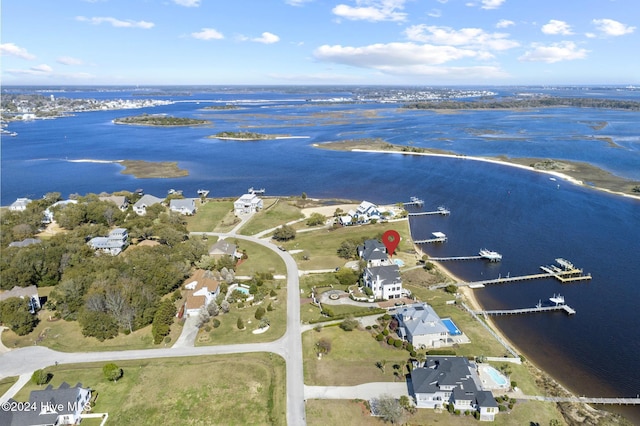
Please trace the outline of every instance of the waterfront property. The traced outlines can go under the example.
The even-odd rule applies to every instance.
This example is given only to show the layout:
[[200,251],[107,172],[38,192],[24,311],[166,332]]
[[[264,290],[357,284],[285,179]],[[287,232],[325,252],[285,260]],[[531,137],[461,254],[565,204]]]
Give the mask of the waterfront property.
[[[421,348],[436,348],[449,345],[449,337],[451,330],[428,304],[421,302],[398,309],[394,316],[398,322],[397,334],[404,340],[409,341],[414,347]],[[457,334],[461,334],[459,330],[453,325],[457,331]]]
[[25,211],[26,209],[28,204],[32,202],[32,200],[28,198],[17,198],[8,208],[12,211]]
[[394,263],[390,260],[385,247],[381,243],[376,240],[367,240],[365,243],[357,248],[359,257],[367,263],[362,276],[363,285],[371,289],[375,298],[385,300],[399,298],[407,292],[403,288],[398,265]]
[[146,215],[146,209],[151,206],[160,203],[164,200],[149,194],[145,194],[134,204],[133,209],[136,214],[141,215]]
[[114,203],[121,211],[125,211],[128,207],[129,203],[127,197],[123,196],[111,195],[113,196],[103,196],[98,198],[102,201],[108,201]]
[[9,406],[14,405],[34,408],[33,409],[11,410],[0,410],[0,424],[5,425],[70,425],[79,424],[81,420],[81,415],[85,409],[89,407],[89,403],[92,393],[90,388],[83,388],[81,382],[72,387],[64,381],[57,390],[51,385],[42,390],[31,391],[28,403],[19,403],[12,399],[8,401]]
[[341,225],[346,226],[357,224],[366,224],[373,220],[380,220],[382,215],[382,211],[377,205],[365,200],[361,202],[359,206],[355,210],[351,210],[345,215],[339,217],[338,221]]
[[169,207],[170,211],[176,212],[185,215],[192,215],[196,213],[196,206],[194,198],[189,198],[187,199],[174,199],[170,200]]
[[213,244],[210,248],[208,254],[213,257],[229,256],[235,258],[242,258],[242,253],[238,252],[236,244],[231,243],[225,240],[220,240]]
[[117,228],[112,230],[107,237],[94,237],[87,243],[95,250],[100,251],[114,256],[119,254],[128,246],[128,233],[126,228]]
[[478,411],[480,421],[493,421],[498,410],[498,406],[491,392],[483,389],[475,364],[464,357],[430,356],[424,364],[413,369],[411,373],[411,392],[415,399],[416,406],[420,408],[445,409],[447,404],[453,404],[455,410],[466,411]]
[[79,202],[76,200],[70,199],[68,200],[64,200],[58,201],[53,204],[47,208],[44,212],[43,217],[43,223],[47,224],[53,222],[55,212],[71,204],[76,204]]
[[256,212],[263,208],[263,200],[254,193],[244,194],[234,202],[234,212],[236,216],[248,214]]

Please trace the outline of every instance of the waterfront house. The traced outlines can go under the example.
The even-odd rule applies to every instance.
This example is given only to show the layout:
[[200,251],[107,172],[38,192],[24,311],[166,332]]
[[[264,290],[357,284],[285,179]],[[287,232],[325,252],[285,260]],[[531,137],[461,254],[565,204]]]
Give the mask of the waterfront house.
[[189,198],[185,199],[171,199],[169,206],[170,211],[176,212],[185,215],[192,215],[196,213],[196,206],[194,198]]
[[122,252],[128,244],[128,233],[126,228],[117,228],[112,230],[107,237],[93,237],[88,243],[94,250],[103,252],[115,256]]
[[387,249],[380,241],[374,239],[370,239],[365,241],[363,245],[358,245],[357,250],[358,256],[365,261],[367,266],[374,266],[391,265],[392,263],[388,256]]
[[360,205],[355,209],[349,210],[347,214],[338,218],[339,223],[345,226],[356,224],[364,224],[368,223],[372,220],[381,220],[381,212],[378,206],[368,201],[362,201]]
[[18,198],[9,206],[9,210],[14,211],[25,211],[27,207],[28,204],[32,202],[32,200],[28,198]]
[[447,344],[449,334],[449,330],[430,305],[420,302],[398,309],[394,315],[398,323],[398,327],[396,331],[401,338],[408,341],[416,348],[437,348]]
[[205,307],[216,299],[220,290],[220,285],[219,281],[215,279],[211,271],[199,269],[185,281],[184,287],[187,292],[184,313],[187,316],[197,315],[201,308]]
[[160,203],[164,200],[149,194],[145,194],[134,204],[133,209],[136,214],[141,215],[146,215],[146,209],[151,206]]
[[72,387],[64,381],[57,390],[51,385],[42,390],[35,390],[31,391],[28,403],[16,403],[14,399],[9,399],[10,404],[14,403],[18,406],[32,407],[31,409],[15,410],[0,410],[0,424],[9,426],[71,425],[79,424],[81,420],[81,413],[90,407],[91,389],[82,387],[81,382]]
[[493,421],[498,410],[498,406],[491,392],[482,390],[476,367],[465,357],[443,356],[429,356],[424,365],[414,368],[411,373],[410,391],[414,398],[418,408],[444,409],[449,404],[453,404],[453,408],[462,412],[469,411],[479,411],[481,421]]
[[381,299],[385,300],[399,298],[406,292],[403,289],[399,268],[396,264],[366,267],[363,272],[363,284],[371,289],[376,299]]
[[40,297],[39,299],[38,288],[34,285],[25,287],[15,286],[10,290],[0,292],[0,302],[9,298],[16,297],[23,299],[27,299],[29,302],[29,308],[31,313],[33,314],[41,308]]
[[263,200],[256,195],[257,194],[251,193],[253,194],[244,194],[238,199],[234,202],[234,212],[236,216],[248,214],[256,212],[263,208]]
[[123,211],[127,210],[129,203],[128,199],[124,196],[119,196],[114,195],[110,196],[103,196],[99,197],[99,200],[104,201],[108,201],[113,203],[122,211]]

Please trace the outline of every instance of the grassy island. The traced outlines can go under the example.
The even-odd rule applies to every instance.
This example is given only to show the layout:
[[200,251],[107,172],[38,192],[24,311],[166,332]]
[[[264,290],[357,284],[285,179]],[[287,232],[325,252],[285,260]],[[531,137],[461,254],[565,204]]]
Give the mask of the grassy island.
[[192,126],[210,124],[210,122],[206,120],[178,117],[163,115],[159,115],[141,114],[143,115],[117,118],[114,121],[115,124],[142,125],[147,126]]
[[189,176],[189,171],[179,168],[177,162],[151,162],[140,160],[123,160],[123,161],[118,162],[126,168],[120,173],[125,174],[129,174],[141,179],[146,178],[175,178]]
[[241,108],[236,105],[216,105],[214,106],[209,106],[202,108],[205,110],[236,110]]
[[435,149],[387,143],[381,139],[366,139],[360,139],[329,142],[312,145],[317,148],[344,151],[363,151],[387,153],[399,153],[411,155],[431,155],[464,158],[490,162],[496,162],[543,172],[561,175],[577,184],[584,184],[594,188],[621,194],[636,196],[640,193],[640,182],[627,179],[614,175],[607,171],[588,163],[563,160],[562,162],[552,159],[528,158],[517,158],[504,156],[492,157],[471,157],[453,152]]
[[264,140],[275,139],[279,137],[287,137],[284,135],[276,135],[264,134],[252,132],[236,132],[226,131],[224,132],[220,132],[214,135],[209,136],[208,138],[217,139],[230,140],[249,141]]

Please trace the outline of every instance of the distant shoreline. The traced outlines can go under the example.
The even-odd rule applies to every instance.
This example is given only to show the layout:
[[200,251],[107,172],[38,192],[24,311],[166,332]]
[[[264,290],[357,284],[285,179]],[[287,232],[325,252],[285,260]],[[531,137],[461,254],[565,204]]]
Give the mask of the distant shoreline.
[[[624,192],[624,187],[640,186],[640,182],[618,177],[604,170],[590,164],[564,160],[559,161],[536,158],[523,158],[517,159],[505,157],[498,158],[470,156],[425,148],[403,147],[410,150],[403,151],[401,145],[384,144],[380,141],[373,141],[370,148],[352,141],[332,142],[322,144],[312,144],[315,148],[355,152],[411,155],[420,156],[426,156],[476,161],[518,168],[524,170],[547,174],[554,178],[558,178],[575,185],[595,189],[612,194],[634,199],[640,201],[640,194],[636,195]],[[533,167],[528,164],[546,161],[555,162],[569,166],[572,170],[546,170]],[[598,184],[590,185],[584,182],[598,181]],[[384,145],[387,149],[381,149]]]

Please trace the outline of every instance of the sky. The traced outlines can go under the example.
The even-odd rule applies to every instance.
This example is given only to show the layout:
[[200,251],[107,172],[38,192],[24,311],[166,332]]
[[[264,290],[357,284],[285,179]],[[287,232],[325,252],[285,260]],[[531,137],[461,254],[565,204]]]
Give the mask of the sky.
[[418,85],[640,85],[640,1],[636,0],[4,0],[1,5],[0,64],[2,85]]

